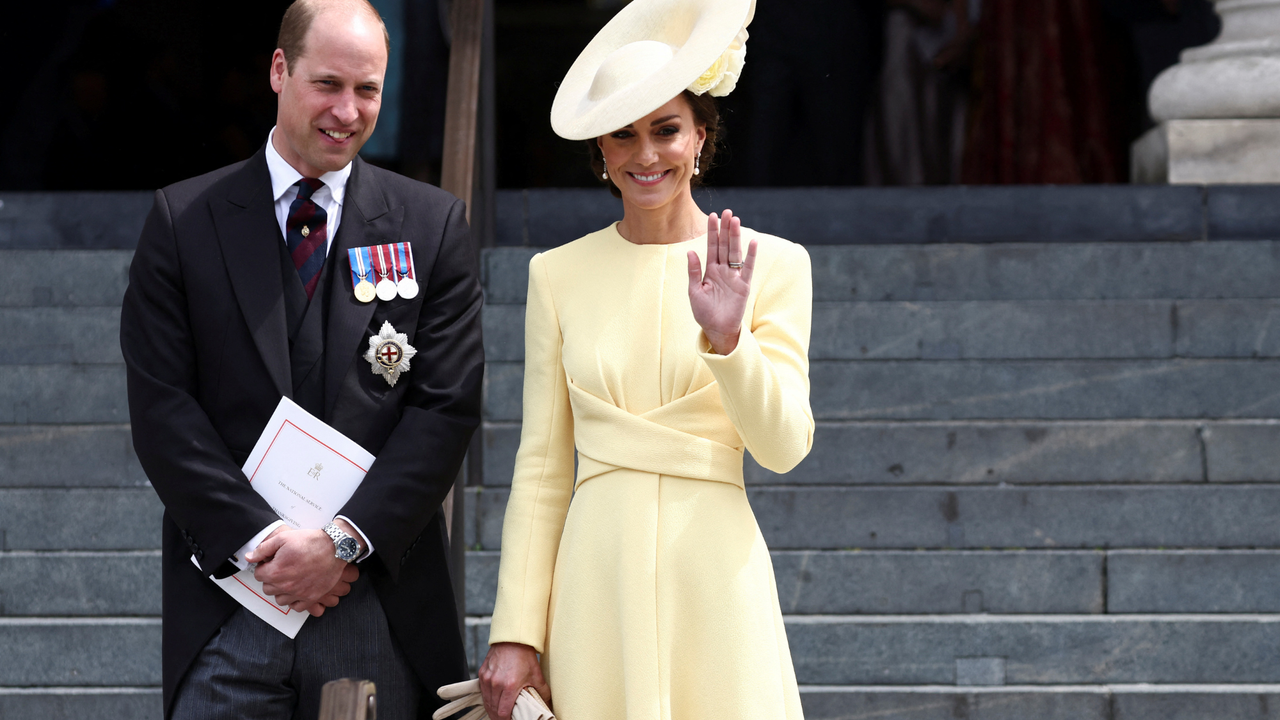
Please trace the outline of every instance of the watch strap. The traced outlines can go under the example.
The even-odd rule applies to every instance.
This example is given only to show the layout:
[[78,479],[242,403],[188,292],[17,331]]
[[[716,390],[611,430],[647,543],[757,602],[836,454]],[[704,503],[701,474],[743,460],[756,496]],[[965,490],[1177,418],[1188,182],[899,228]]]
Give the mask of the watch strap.
[[[329,536],[335,545],[335,557],[351,562],[360,556],[362,548],[358,539],[353,536],[346,533],[334,523],[330,522],[322,528]],[[346,558],[342,556],[340,548],[340,543],[348,538],[354,542],[356,549],[355,554],[350,558]]]

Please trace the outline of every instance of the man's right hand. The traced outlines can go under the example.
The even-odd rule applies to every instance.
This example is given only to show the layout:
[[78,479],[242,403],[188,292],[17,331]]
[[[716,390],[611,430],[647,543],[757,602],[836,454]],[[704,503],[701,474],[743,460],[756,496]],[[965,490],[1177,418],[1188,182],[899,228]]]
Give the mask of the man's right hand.
[[533,687],[549,705],[551,700],[551,691],[544,679],[535,648],[527,645],[507,642],[493,644],[479,670],[478,675],[486,712],[492,720],[510,720],[516,698],[525,687]]
[[350,593],[351,585],[359,576],[359,570],[353,562],[345,568],[333,589],[316,603],[308,607],[295,609],[304,609],[310,614],[317,617],[321,616],[327,608],[335,607],[341,598]]
[[[341,598],[350,593],[351,585],[359,576],[359,570],[354,564],[341,561],[333,556],[331,539],[321,531],[299,531],[282,526],[274,531],[256,548],[246,555],[246,560],[259,564],[254,573],[256,579],[263,583],[263,589],[281,606],[287,606],[296,611],[306,611],[315,616],[323,615],[326,609],[336,606]],[[332,581],[328,589],[316,588],[316,582]]]

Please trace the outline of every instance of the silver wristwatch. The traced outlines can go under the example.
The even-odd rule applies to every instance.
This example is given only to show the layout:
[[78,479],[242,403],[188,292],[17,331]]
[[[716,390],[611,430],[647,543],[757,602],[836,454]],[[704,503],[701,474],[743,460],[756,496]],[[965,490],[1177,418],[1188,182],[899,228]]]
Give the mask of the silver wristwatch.
[[335,557],[347,562],[352,562],[358,557],[360,550],[359,542],[356,538],[346,533],[333,523],[328,523],[323,529],[333,541],[335,546]]

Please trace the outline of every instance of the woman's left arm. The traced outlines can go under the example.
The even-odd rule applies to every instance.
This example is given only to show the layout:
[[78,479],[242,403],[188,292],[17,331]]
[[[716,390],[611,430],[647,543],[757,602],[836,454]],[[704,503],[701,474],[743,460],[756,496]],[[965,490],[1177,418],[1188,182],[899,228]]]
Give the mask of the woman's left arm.
[[[707,291],[713,288],[696,289],[691,271],[690,293],[695,316],[704,330],[698,338],[698,351],[718,381],[721,399],[727,414],[757,462],[775,472],[784,473],[795,467],[808,453],[812,446],[814,422],[809,400],[808,355],[812,309],[812,283],[810,258],[802,246],[788,243],[770,243],[762,252],[778,254],[763,261],[761,275],[753,279],[759,286],[750,307],[743,301],[737,316],[739,330],[735,343],[726,350],[720,338],[729,333],[723,324],[716,326],[702,320],[724,315],[727,302],[708,303]],[[729,277],[750,286],[755,264],[756,241],[744,258],[737,250],[738,241],[726,245],[727,253],[715,250],[709,235],[707,271],[701,284],[715,283],[724,270],[738,270],[727,265],[741,262],[745,267]],[[719,298],[731,299],[735,293],[719,292]],[[716,270],[718,262],[727,267]]]

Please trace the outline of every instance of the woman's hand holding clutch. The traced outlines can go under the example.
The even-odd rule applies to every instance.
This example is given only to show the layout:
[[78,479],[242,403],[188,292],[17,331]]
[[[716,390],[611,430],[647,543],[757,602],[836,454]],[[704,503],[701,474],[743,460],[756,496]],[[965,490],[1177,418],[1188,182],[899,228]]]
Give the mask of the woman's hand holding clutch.
[[694,318],[702,328],[715,353],[726,356],[736,348],[750,290],[750,284],[756,256],[757,242],[751,241],[744,259],[741,248],[741,221],[727,208],[720,219],[713,212],[708,219],[707,248],[707,267],[704,275],[697,252],[688,252],[689,296]]
[[496,643],[490,647],[487,657],[479,669],[478,675],[486,712],[492,720],[510,720],[516,699],[524,688],[531,687],[549,704],[551,697],[550,688],[544,679],[536,651],[530,646],[518,643]]

